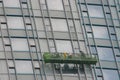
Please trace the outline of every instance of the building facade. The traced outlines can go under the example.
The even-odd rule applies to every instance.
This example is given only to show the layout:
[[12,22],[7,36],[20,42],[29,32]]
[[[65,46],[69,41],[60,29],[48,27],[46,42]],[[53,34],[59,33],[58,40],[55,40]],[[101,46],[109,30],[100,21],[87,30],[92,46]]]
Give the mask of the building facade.
[[[120,24],[120,0],[0,0],[0,80],[120,80]],[[45,63],[43,57],[44,52],[57,53],[62,53],[66,52],[72,54],[79,53],[82,51],[86,54],[96,55],[98,61],[96,65],[80,64],[61,64]]]

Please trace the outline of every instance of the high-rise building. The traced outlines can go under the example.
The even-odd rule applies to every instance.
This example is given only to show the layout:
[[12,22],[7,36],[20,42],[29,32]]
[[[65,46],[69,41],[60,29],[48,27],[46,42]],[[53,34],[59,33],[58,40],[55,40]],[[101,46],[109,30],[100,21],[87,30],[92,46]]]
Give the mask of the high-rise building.
[[[0,0],[0,80],[120,80],[120,0]],[[96,56],[97,60],[97,64],[89,64],[81,63],[83,64],[65,63],[45,63],[43,56],[44,52],[48,52],[51,54],[55,53],[57,54],[61,53],[74,54],[81,54],[82,51],[86,55],[88,54],[92,56]]]

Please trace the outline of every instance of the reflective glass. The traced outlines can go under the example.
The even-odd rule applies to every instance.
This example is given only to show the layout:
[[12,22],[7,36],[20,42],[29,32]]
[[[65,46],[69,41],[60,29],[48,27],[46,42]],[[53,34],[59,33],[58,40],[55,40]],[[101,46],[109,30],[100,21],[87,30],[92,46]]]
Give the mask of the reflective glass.
[[119,78],[118,74],[116,70],[103,70],[104,80],[119,80]]
[[68,31],[67,24],[65,20],[63,19],[52,19],[52,24],[54,32],[55,31]]
[[109,39],[109,37],[107,27],[102,27],[94,26],[92,27],[93,29],[93,33],[95,38],[100,38]]
[[119,41],[120,39],[120,28],[117,28],[116,31],[118,39]]
[[99,58],[101,60],[114,60],[113,52],[111,48],[107,48],[97,47]]
[[33,73],[31,61],[15,61],[16,67],[17,74],[18,73]]
[[28,44],[26,39],[17,39],[13,38],[11,39],[12,43],[12,49],[15,51],[28,51]]
[[68,52],[72,53],[72,47],[70,41],[66,41],[58,40],[56,42],[58,52]]
[[20,5],[19,0],[3,0],[5,8],[6,7],[20,7]]
[[48,8],[51,10],[63,10],[62,0],[54,0],[50,1],[52,0],[47,0]]
[[23,18],[21,17],[7,17],[8,23],[8,27],[12,29],[24,29]]
[[92,17],[104,17],[102,6],[94,6],[88,5],[88,12],[91,18]]

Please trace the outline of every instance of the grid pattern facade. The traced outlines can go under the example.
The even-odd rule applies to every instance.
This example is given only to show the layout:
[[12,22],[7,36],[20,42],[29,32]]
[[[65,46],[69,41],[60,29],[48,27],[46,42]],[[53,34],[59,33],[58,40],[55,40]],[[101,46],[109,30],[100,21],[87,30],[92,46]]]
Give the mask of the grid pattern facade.
[[[0,80],[120,80],[120,0],[0,0]],[[79,53],[82,51],[87,54],[95,55],[98,59],[98,63],[96,65],[78,64],[60,64],[44,63],[43,55],[45,51],[46,52],[57,53],[57,52],[61,53],[66,52],[72,54]]]

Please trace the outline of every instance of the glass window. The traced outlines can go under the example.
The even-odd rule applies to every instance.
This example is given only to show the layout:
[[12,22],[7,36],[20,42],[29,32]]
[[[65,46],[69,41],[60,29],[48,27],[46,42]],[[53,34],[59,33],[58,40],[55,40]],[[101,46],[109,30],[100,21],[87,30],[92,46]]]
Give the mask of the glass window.
[[91,38],[92,38],[92,33],[87,33],[87,36]]
[[102,38],[109,39],[107,27],[100,27],[95,26],[91,27],[93,28],[93,33],[95,38]]
[[0,52],[0,59],[5,58],[5,56],[4,52]]
[[96,70],[96,75],[99,76],[103,75],[102,74],[100,69],[96,69],[95,72]]
[[[9,75],[3,74],[1,76],[0,74],[0,79],[3,80],[8,80],[11,79],[7,76]],[[12,78],[12,80],[13,80],[13,79]]]
[[56,44],[58,52],[65,52],[72,53],[72,47],[70,41],[68,41],[56,40]]
[[118,72],[115,70],[103,70],[104,80],[119,80]]
[[47,52],[48,51],[48,47],[47,40],[40,40],[40,45],[42,53],[43,52]]
[[52,19],[52,24],[54,32],[55,31],[68,31],[66,20],[62,19]]
[[8,73],[7,68],[6,61],[1,60],[0,63],[0,73]]
[[104,17],[103,10],[101,6],[94,6],[88,5],[88,10],[90,17]]
[[106,48],[99,47],[97,48],[98,52],[99,58],[101,60],[114,60],[113,52],[111,48]]
[[35,22],[36,24],[37,30],[44,30],[43,23],[41,18],[35,18]]
[[31,61],[15,61],[16,67],[17,74],[18,73],[33,73]]
[[115,5],[114,0],[108,0],[108,1],[110,5],[114,5],[114,3]]
[[[40,8],[39,4],[39,1],[37,0],[31,0],[33,10],[34,9],[40,9],[39,6]],[[30,0],[28,0],[28,1],[29,1]]]
[[15,39],[13,38],[11,39],[12,43],[12,49],[15,51],[28,51],[28,44],[26,39]]
[[63,10],[62,0],[54,0],[50,1],[52,0],[47,0],[48,8],[51,10]]
[[92,54],[96,54],[97,52],[95,47],[90,47],[91,52]]
[[5,8],[6,7],[20,7],[20,5],[19,0],[3,0]]
[[8,63],[9,68],[10,67],[14,67],[14,64],[12,60],[9,60]]
[[24,29],[24,26],[22,17],[7,17],[8,23],[8,27],[12,29]]
[[3,43],[1,39],[0,40],[0,51],[3,51],[4,50],[3,45]]
[[119,41],[120,39],[120,28],[117,28],[116,31],[118,39]]

